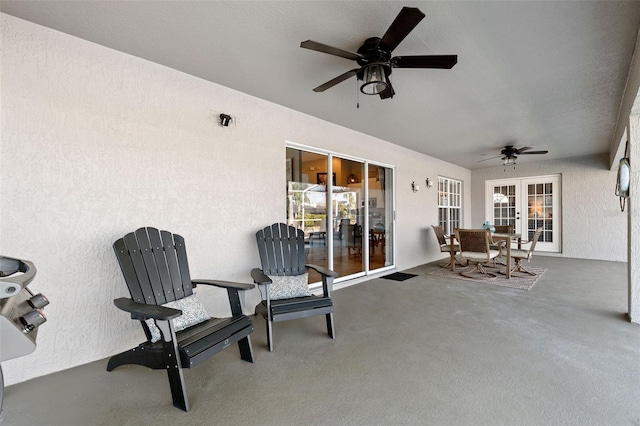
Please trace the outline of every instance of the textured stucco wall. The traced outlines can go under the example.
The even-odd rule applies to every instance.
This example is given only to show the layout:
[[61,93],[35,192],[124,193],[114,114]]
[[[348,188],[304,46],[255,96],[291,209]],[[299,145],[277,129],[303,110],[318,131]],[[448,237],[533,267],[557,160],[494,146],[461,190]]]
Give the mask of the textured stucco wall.
[[[192,276],[250,282],[249,270],[259,264],[254,241],[255,231],[272,222],[284,220],[285,140],[331,150],[396,166],[398,269],[409,268],[441,257],[429,225],[437,221],[436,190],[424,188],[424,178],[441,174],[462,180],[468,187],[470,171],[206,81],[0,13],[2,32],[0,182],[0,254],[33,260],[39,273],[30,287],[47,295],[52,303],[45,310],[49,320],[39,332],[35,353],[3,363],[6,385],[100,359],[136,345],[142,338],[141,328],[113,306],[113,299],[128,294],[110,245],[115,239],[141,226],[154,226],[182,234],[186,238]],[[225,315],[225,292],[199,291],[212,314]],[[209,120],[211,110],[233,114],[238,121],[226,129]],[[414,180],[423,186],[419,194],[411,192],[410,185]],[[256,293],[246,298],[248,305],[256,301]]]
[[621,212],[617,198],[614,194],[617,174],[617,170],[609,171],[608,155],[582,157],[570,159],[517,164],[515,169],[500,166],[472,171],[472,219],[474,224],[482,224],[485,219],[485,181],[490,180],[561,174],[562,203],[561,207],[562,227],[562,255],[567,257],[616,261],[627,261],[626,239],[627,235],[626,214]]

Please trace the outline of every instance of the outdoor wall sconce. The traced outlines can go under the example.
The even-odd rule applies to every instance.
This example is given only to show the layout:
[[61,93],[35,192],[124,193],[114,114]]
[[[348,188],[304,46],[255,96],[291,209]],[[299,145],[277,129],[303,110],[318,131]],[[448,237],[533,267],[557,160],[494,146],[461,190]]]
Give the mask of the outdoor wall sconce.
[[415,184],[415,182],[412,182],[411,187],[413,192],[415,193],[419,191],[419,185]]
[[432,188],[433,186],[433,181],[431,179],[427,178],[426,181],[426,187],[428,188]]
[[221,113],[219,116],[221,125],[227,128],[232,120],[232,118],[231,116],[227,114]]

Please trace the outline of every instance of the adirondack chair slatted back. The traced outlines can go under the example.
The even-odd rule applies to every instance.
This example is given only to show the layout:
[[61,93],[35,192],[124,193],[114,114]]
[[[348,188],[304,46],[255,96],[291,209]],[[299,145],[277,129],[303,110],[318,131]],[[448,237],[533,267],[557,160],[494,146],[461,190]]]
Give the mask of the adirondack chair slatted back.
[[274,276],[293,276],[300,275],[306,272],[305,262],[304,239],[304,232],[292,226],[289,226],[283,223],[279,223],[265,228],[256,233],[256,238],[263,272],[267,275]]
[[180,299],[193,294],[184,240],[181,236],[149,227],[150,228],[141,228],[134,232],[128,234],[114,243],[113,247],[133,300],[140,303],[159,305]]

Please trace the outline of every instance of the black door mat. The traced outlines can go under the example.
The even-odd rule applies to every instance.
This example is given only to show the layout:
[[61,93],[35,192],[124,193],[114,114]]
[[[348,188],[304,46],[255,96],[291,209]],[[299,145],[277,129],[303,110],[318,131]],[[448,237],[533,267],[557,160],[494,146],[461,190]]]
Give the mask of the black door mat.
[[402,281],[418,276],[415,274],[403,273],[401,272],[398,272],[383,276],[380,278],[391,280],[398,281]]

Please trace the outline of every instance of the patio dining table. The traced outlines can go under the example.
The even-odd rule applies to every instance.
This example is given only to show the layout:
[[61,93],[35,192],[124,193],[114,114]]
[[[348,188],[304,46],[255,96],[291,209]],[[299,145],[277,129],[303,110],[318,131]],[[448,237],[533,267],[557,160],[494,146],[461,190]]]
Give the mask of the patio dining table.
[[[491,236],[494,243],[501,241],[505,241],[506,253],[506,269],[505,274],[507,279],[511,279],[511,241],[516,241],[518,245],[518,249],[521,249],[521,233],[492,233]],[[455,271],[455,237],[452,233],[450,236],[450,247],[451,269],[453,271]]]

